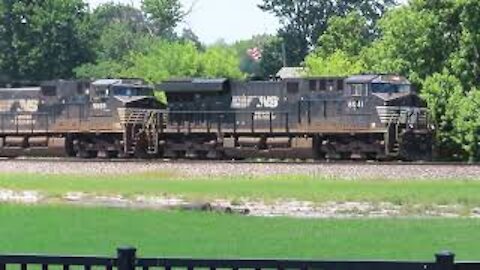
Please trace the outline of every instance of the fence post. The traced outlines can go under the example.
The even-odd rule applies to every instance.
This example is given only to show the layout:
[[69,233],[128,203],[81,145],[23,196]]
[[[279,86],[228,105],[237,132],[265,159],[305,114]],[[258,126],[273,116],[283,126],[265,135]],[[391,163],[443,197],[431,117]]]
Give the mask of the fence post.
[[436,259],[436,270],[454,270],[455,268],[455,254],[451,252],[447,251],[443,251],[443,252],[438,253],[435,255]]
[[136,248],[130,247],[121,247],[117,249],[117,269],[120,270],[135,270],[136,258]]

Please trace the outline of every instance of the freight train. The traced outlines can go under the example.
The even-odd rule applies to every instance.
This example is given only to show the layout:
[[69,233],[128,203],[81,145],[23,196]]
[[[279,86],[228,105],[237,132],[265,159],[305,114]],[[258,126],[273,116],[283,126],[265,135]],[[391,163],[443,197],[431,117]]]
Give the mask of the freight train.
[[[55,81],[45,82],[37,86],[11,87],[0,88],[0,155],[11,156],[22,155],[61,154],[73,157],[90,158],[100,157],[143,158],[239,159],[252,158],[307,159],[430,160],[432,153],[432,130],[429,124],[426,106],[407,79],[399,76],[378,74],[341,77],[288,78],[265,81],[237,81],[226,79],[185,79],[164,81],[153,87],[144,84],[142,80],[122,79],[108,79],[91,82],[79,81]],[[154,90],[164,91],[167,102],[158,101]]]

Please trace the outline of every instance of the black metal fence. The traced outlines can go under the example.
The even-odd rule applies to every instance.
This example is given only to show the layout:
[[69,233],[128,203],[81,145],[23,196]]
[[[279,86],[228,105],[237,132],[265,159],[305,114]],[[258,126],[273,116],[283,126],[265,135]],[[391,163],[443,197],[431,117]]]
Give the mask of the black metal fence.
[[11,266],[16,266],[15,269],[28,270],[30,266],[38,268],[39,265],[42,270],[49,270],[49,268],[58,267],[64,270],[80,267],[85,270],[89,270],[100,267],[106,270],[111,270],[115,268],[118,270],[148,270],[152,268],[167,270],[176,269],[184,269],[188,270],[203,269],[215,270],[220,269],[225,269],[238,270],[243,269],[260,270],[267,269],[288,270],[292,269],[299,270],[431,270],[469,270],[480,269],[480,262],[455,262],[453,253],[447,252],[443,252],[435,255],[435,260],[430,262],[412,261],[324,261],[302,260],[258,260],[200,259],[172,258],[138,258],[136,255],[136,248],[117,248],[117,257],[96,257],[74,256],[51,256],[29,255],[0,255],[0,270],[5,270]]

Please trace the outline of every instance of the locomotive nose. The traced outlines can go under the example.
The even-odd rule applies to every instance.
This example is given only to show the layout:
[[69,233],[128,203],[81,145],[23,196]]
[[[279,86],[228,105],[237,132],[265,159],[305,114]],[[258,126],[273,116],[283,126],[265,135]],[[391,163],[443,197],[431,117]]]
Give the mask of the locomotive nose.
[[419,107],[426,107],[426,104],[417,94],[413,93],[374,93],[375,96],[383,101],[383,105],[386,106],[398,106]]
[[381,122],[384,124],[395,123],[407,125],[427,126],[428,118],[428,111],[425,102],[413,93],[376,93],[375,95],[383,101],[383,106],[377,106],[377,112]]
[[121,97],[123,105],[118,107],[118,113],[120,124],[124,125],[133,124],[140,124],[144,123],[153,112],[159,110],[164,109],[165,105],[159,101],[154,97],[129,97],[127,98]]
[[153,109],[164,109],[166,106],[156,98],[151,96],[135,96],[125,97],[119,96],[115,98],[122,103],[122,107],[127,108],[134,108]]

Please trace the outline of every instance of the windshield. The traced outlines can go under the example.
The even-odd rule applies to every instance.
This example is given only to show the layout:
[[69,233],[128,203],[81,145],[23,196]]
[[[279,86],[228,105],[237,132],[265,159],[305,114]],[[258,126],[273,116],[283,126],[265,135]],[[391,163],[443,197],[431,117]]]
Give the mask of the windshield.
[[401,84],[381,83],[373,83],[372,86],[372,92],[375,93],[407,93],[411,91],[411,85],[409,84]]
[[120,86],[117,86],[113,87],[113,95],[116,96],[153,96],[153,90],[152,88],[142,87],[136,87]]

